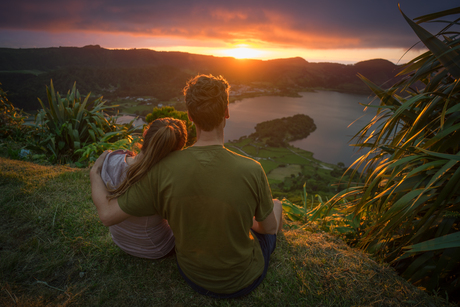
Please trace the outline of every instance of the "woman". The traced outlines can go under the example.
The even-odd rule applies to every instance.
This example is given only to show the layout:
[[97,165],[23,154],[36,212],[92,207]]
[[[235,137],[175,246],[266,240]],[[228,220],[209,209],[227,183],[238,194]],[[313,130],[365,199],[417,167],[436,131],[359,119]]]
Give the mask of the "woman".
[[[159,161],[173,151],[182,149],[187,139],[187,132],[184,124],[181,120],[170,118],[162,118],[152,122],[144,132],[144,141],[140,153],[136,155],[129,151],[119,150],[109,153],[106,157],[102,166],[101,177],[111,194],[108,199],[116,198],[123,194],[129,187],[141,179]],[[142,217],[131,217],[120,223],[109,227],[110,232],[114,243],[127,253],[137,257],[153,259],[161,258],[174,252],[174,236],[166,220],[157,215]]]

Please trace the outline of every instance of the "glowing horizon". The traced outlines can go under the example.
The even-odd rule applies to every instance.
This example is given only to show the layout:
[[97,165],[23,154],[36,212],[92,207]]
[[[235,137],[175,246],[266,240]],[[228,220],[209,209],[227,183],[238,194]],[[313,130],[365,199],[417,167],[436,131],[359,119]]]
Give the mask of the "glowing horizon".
[[221,52],[227,56],[233,57],[237,59],[257,59],[261,57],[265,52],[262,50],[245,44],[241,44],[236,46],[233,48],[221,50],[223,51]]
[[[199,47],[191,46],[173,46],[169,47],[166,46],[162,47],[148,47],[144,48],[161,52],[183,52],[220,57],[232,57],[236,59],[272,60],[279,59],[300,57],[311,63],[325,62],[349,64],[375,59],[384,59],[397,64],[403,64],[425,52],[425,50],[405,50],[401,48],[358,49],[336,49],[330,50],[294,48],[263,48],[238,46],[233,48]],[[107,48],[110,49],[134,49],[132,48]]]

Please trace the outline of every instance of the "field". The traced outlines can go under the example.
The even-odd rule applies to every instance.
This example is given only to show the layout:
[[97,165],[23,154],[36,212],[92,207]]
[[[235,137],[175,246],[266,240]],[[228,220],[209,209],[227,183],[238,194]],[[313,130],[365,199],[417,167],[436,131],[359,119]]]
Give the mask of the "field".
[[[313,167],[317,167],[326,170],[332,170],[338,166],[314,159],[312,153],[304,150],[293,147],[285,148],[266,147],[265,144],[255,141],[250,138],[244,138],[236,142],[229,142],[225,144],[226,148],[235,152],[254,159],[261,163],[269,179],[277,181],[284,179],[280,177],[280,171],[277,171],[271,176],[272,171],[280,167],[285,168],[285,167],[293,164],[298,166]],[[284,170],[283,173],[287,173],[285,177],[289,177],[290,175],[295,173]],[[294,171],[300,169],[290,167],[287,169]]]
[[270,179],[283,181],[285,177],[291,177],[289,176],[297,174],[302,171],[301,170],[301,166],[297,164],[292,164],[294,165],[289,165],[285,167],[279,167],[270,171],[268,178]]
[[305,183],[308,192],[325,196],[331,196],[336,192],[339,187],[335,185],[340,182],[344,185],[348,177],[342,178],[344,169],[337,165],[327,163],[314,159],[312,153],[292,146],[284,148],[267,147],[264,143],[246,137],[236,141],[226,143],[225,146],[236,153],[246,156],[258,161],[261,164],[265,171],[273,193],[277,197],[285,197],[289,199],[293,202],[299,204],[301,192]]

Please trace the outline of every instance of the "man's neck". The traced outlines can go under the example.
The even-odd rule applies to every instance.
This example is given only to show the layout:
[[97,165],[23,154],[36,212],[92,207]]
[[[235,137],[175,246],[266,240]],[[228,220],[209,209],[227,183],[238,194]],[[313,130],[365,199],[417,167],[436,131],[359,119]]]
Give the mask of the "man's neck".
[[224,131],[223,126],[220,126],[215,129],[210,131],[204,131],[198,127],[196,127],[197,129],[197,140],[195,144],[192,146],[204,146],[215,145],[219,145],[223,146],[224,144]]

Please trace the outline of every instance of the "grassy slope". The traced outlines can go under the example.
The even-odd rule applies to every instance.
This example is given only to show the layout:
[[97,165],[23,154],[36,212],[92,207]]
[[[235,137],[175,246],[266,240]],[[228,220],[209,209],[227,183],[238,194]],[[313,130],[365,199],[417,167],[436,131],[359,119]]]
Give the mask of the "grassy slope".
[[446,305],[441,299],[429,296],[397,276],[391,268],[376,263],[363,253],[350,248],[338,239],[314,229],[300,229],[296,224],[286,223],[283,233],[278,236],[277,248],[273,255],[266,280],[252,293],[244,298],[227,301],[211,299],[194,293],[182,279],[176,269],[175,256],[157,261],[140,259],[126,255],[113,244],[105,227],[99,222],[90,194],[89,171],[53,166],[42,166],[26,162],[0,158],[0,306],[50,306],[61,305],[151,306],[155,305],[168,306],[442,306]]
[[[330,172],[334,169],[342,170],[338,166],[318,160],[313,157],[313,153],[294,147],[284,148],[266,147],[264,143],[248,137],[239,140],[226,143],[225,147],[236,153],[250,157],[260,162],[265,171],[272,190],[273,195],[278,198],[286,198],[300,206],[301,204],[302,185],[310,178],[316,181],[315,177],[321,177],[321,181],[316,182],[320,185],[328,185],[341,183],[343,187],[348,180],[349,174],[342,178],[341,175],[334,175]],[[296,187],[292,187],[289,191],[285,191],[279,188],[278,184],[285,182],[285,177],[291,177],[292,175],[297,179],[293,179],[301,184]],[[327,193],[323,189],[308,191],[310,195],[320,194],[323,197],[330,197],[334,195],[333,188],[329,188]],[[300,172],[304,177],[298,177]]]
[[[313,158],[313,153],[293,147],[285,148],[265,147],[264,143],[255,141],[250,138],[245,138],[236,142],[229,142],[225,144],[226,148],[235,152],[236,153],[250,157],[260,162],[267,174],[270,183],[277,183],[284,180],[280,180],[278,174],[271,176],[271,171],[280,167],[280,165],[302,165],[308,168],[318,167],[322,174],[328,176],[329,170],[337,166],[328,163],[322,162]],[[299,169],[295,169],[295,171],[286,173],[286,177],[289,177],[291,173],[296,175]]]

